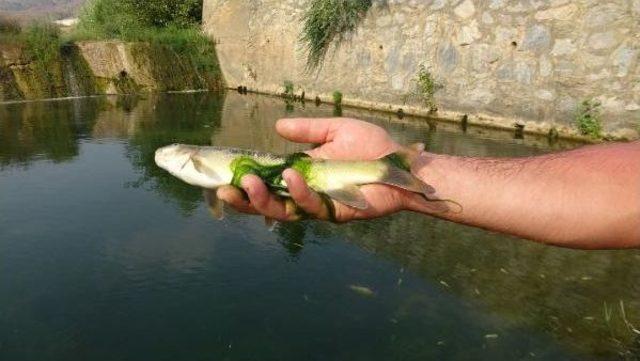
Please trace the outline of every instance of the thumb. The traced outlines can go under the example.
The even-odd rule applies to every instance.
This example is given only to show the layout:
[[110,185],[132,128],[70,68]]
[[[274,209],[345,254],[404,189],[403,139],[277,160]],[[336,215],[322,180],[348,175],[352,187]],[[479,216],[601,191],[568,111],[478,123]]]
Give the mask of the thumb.
[[276,130],[281,136],[291,141],[301,143],[316,143],[321,144],[332,141],[337,130],[344,119],[338,118],[288,118],[278,120],[276,124]]

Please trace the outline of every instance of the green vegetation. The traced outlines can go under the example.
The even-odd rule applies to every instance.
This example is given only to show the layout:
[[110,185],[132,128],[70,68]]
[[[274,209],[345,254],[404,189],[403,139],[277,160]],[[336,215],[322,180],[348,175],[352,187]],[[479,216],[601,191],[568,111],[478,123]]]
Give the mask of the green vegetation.
[[307,52],[307,69],[310,71],[319,67],[322,63],[333,41],[336,40],[338,45],[344,38],[345,34],[354,31],[359,23],[364,17],[372,4],[372,0],[311,0],[310,6],[304,15],[303,19],[304,23],[300,39],[305,45]]
[[[57,97],[67,95],[61,65],[61,54],[60,49],[62,44],[58,28],[52,24],[44,23],[33,23],[25,27],[21,27],[15,22],[8,18],[0,18],[0,42],[21,49],[25,60],[29,65],[20,70],[20,78],[28,87],[33,94],[26,94],[30,97]],[[16,87],[16,91],[11,91],[4,95],[12,98],[23,98],[25,94],[18,94],[17,85],[8,83],[11,88]],[[8,76],[9,71],[3,71]],[[14,78],[12,83],[16,83]]]
[[289,98],[290,99],[294,98],[294,85],[291,81],[287,80],[285,80],[284,83],[284,92],[283,94],[285,98]]
[[34,69],[41,77],[42,89],[45,93],[55,95],[66,95],[55,88],[64,82],[62,72],[60,68],[61,55],[60,48],[61,47],[59,29],[53,25],[47,24],[35,24],[24,30],[24,36],[27,47],[26,48],[27,53],[32,60]]
[[601,114],[601,102],[591,99],[586,99],[578,107],[575,117],[575,122],[581,134],[597,139],[602,137],[602,126],[600,118]]
[[202,0],[92,0],[82,11],[77,29],[68,38],[72,41],[117,39],[130,42],[145,42],[155,46],[167,47],[181,57],[192,63],[200,74],[211,78],[220,74],[213,42],[202,33],[199,27],[201,20]]
[[435,99],[435,93],[438,89],[442,88],[442,85],[438,84],[433,78],[431,74],[428,70],[424,65],[420,65],[417,78],[416,80],[417,84],[417,88],[418,92],[424,103],[431,111],[437,111],[437,105]]
[[334,104],[337,106],[341,106],[342,105],[342,101],[343,95],[340,91],[334,91],[332,95]]

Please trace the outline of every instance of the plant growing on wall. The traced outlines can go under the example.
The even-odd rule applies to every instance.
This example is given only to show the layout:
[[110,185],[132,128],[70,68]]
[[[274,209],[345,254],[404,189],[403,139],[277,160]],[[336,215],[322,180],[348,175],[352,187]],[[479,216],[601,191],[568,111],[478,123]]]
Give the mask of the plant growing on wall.
[[437,111],[437,105],[435,99],[435,94],[438,89],[442,88],[442,85],[436,82],[433,77],[429,71],[424,65],[420,65],[417,76],[416,80],[417,84],[418,92],[424,103],[431,111]]
[[340,91],[334,91],[332,94],[333,102],[336,106],[340,106],[342,105],[342,101],[343,95]]
[[602,126],[600,118],[601,114],[601,102],[591,99],[585,100],[578,106],[575,117],[575,122],[581,134],[589,136],[596,139],[602,137]]
[[301,39],[306,48],[307,54],[307,69],[311,71],[319,67],[322,63],[332,42],[337,41],[337,45],[344,39],[344,35],[355,30],[360,21],[363,19],[372,4],[372,0],[311,0],[310,5],[303,17],[304,26],[302,30]]
[[294,85],[291,81],[287,80],[285,80],[284,83],[284,94],[283,94],[285,98],[294,98]]

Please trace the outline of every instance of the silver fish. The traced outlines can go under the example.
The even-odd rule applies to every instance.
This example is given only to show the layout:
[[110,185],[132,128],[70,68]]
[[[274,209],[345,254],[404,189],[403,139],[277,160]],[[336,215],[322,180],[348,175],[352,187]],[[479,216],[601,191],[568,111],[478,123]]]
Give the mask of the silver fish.
[[[187,183],[207,189],[213,189],[225,185],[238,185],[242,174],[251,173],[260,176],[276,193],[287,196],[286,184],[280,175],[285,168],[293,168],[302,175],[310,188],[348,206],[360,209],[365,209],[369,206],[358,186],[368,184],[387,184],[427,196],[431,191],[429,187],[409,172],[402,154],[395,153],[390,156],[376,160],[364,161],[331,160],[317,159],[302,155],[292,156],[281,156],[273,154],[240,149],[209,146],[199,146],[179,144],[174,144],[157,149],[155,156],[155,161],[157,165]],[[208,200],[211,206],[216,201]],[[208,192],[210,198],[214,192]]]

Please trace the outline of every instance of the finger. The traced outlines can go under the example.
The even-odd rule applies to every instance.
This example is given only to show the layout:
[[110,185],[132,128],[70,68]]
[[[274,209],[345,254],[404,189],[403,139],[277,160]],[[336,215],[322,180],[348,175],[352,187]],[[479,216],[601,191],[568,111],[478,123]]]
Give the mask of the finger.
[[231,186],[224,186],[217,189],[217,197],[236,210],[243,213],[254,214],[258,214],[258,213],[245,197],[241,190],[235,187]]
[[245,175],[241,181],[242,187],[248,195],[251,204],[261,215],[281,221],[297,220],[295,209],[279,198],[270,192],[266,186],[260,178],[254,175]]
[[323,143],[330,142],[333,138],[339,123],[345,120],[342,118],[288,118],[278,120],[276,127],[277,132],[283,137],[289,140],[300,143]]
[[328,210],[321,197],[315,192],[310,189],[301,175],[296,171],[292,169],[287,169],[283,172],[283,176],[290,194],[295,203],[307,213],[318,219],[328,219]]

